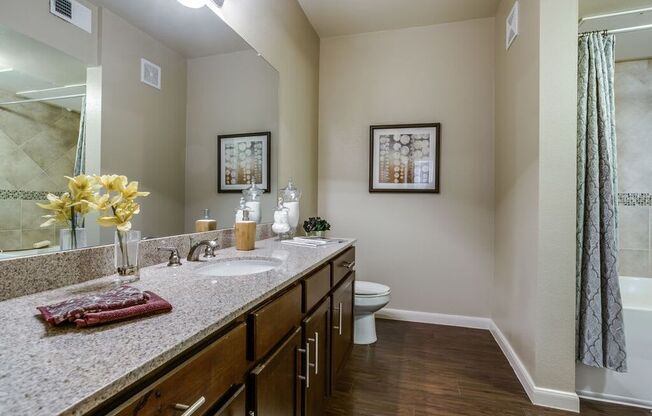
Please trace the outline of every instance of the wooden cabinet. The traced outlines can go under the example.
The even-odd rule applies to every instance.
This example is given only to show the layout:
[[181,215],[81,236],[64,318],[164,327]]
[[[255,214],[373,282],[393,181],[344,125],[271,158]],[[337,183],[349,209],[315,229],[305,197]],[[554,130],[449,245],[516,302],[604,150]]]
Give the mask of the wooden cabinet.
[[291,289],[249,314],[248,319],[250,340],[249,345],[250,345],[248,357],[253,361],[261,359],[270,352],[275,345],[282,340],[285,335],[289,333],[292,329],[299,326],[302,318],[302,290],[301,285],[296,285]]
[[134,416],[179,416],[185,412],[196,416],[323,416],[325,400],[352,347],[353,341],[353,318],[355,249],[349,248],[341,254],[317,267],[315,271],[273,297],[253,307],[237,318],[230,328],[210,335],[201,345],[180,355],[137,384],[129,387],[93,411],[91,415]]
[[331,286],[334,287],[338,285],[348,274],[352,272],[355,266],[355,247],[351,247],[338,256],[332,260],[332,277]]
[[303,365],[302,364],[306,353],[301,344],[301,328],[297,328],[266,361],[259,365],[250,373],[249,382],[249,388],[251,392],[250,401],[250,412],[257,416],[297,416],[301,415],[300,403]]
[[242,416],[246,414],[246,389],[244,384],[235,386],[233,393],[229,395],[224,404],[218,405],[217,409],[209,411],[208,415],[213,416]]
[[308,368],[303,370],[306,378],[304,385],[303,392],[303,416],[318,416],[322,415],[324,406],[325,398],[328,392],[328,383],[330,378],[328,365],[329,361],[330,313],[330,299],[325,299],[315,311],[305,318],[302,325],[303,331],[304,348],[308,354],[307,356]]
[[245,355],[246,341],[246,326],[243,322],[206,348],[189,359],[172,371],[133,397],[129,401],[111,414],[119,416],[155,416],[165,415],[176,416],[184,409],[194,405],[196,410],[193,415],[205,415],[232,386],[243,383],[244,375],[248,366]]
[[354,298],[354,288],[355,272],[353,272],[336,288],[332,295],[331,316],[331,388],[338,374],[346,360],[353,345],[354,318],[353,314]]

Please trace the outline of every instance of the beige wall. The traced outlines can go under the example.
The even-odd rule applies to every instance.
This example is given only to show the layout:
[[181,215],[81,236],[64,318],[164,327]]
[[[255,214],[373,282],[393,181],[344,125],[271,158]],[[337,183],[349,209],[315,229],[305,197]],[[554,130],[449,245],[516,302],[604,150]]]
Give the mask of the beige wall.
[[[319,213],[333,224],[333,235],[357,237],[358,278],[388,284],[392,289],[392,301],[389,307],[416,311],[489,317],[493,264],[493,182],[494,60],[493,45],[494,19],[488,18],[463,22],[332,38],[322,40],[320,66]],[[368,189],[369,127],[373,124],[412,123],[418,122],[442,122],[441,163],[441,194],[369,194]]]
[[97,42],[98,38],[98,11],[96,6],[84,0],[77,0],[82,4],[91,9],[93,15],[92,28],[91,34],[69,23],[50,13],[49,8],[49,1],[41,0],[21,0],[17,1],[7,0],[2,0],[0,7],[0,23],[14,30],[62,51],[67,54],[80,60],[89,65],[97,64],[98,54]]
[[[576,66],[577,2],[564,0],[520,2],[520,34],[508,52],[504,48],[504,25],[497,23],[496,40],[496,231],[495,245],[496,249],[492,317],[528,370],[536,386],[574,393],[575,236],[576,92]],[[514,0],[503,0],[498,9],[497,22],[504,22]]]
[[218,9],[221,17],[228,24],[254,48],[264,56],[279,72],[279,128],[278,175],[279,185],[285,186],[288,176],[294,176],[297,184],[303,191],[301,210],[302,217],[317,214],[317,133],[319,50],[319,39],[296,0],[239,0],[225,2],[222,8]]
[[187,99],[187,133],[185,227],[187,232],[195,231],[195,223],[205,208],[209,208],[213,217],[218,221],[218,228],[231,227],[234,221],[234,212],[242,195],[233,193],[217,193],[217,135],[269,131],[272,137],[271,192],[262,196],[262,221],[272,222],[277,191],[276,176],[278,149],[278,72],[252,50],[237,52],[188,60]]
[[[132,180],[138,180],[151,195],[141,200],[141,213],[134,222],[134,229],[142,230],[143,236],[162,236],[182,233],[184,217],[184,191],[186,127],[186,61],[184,57],[168,48],[108,10],[103,9],[101,15],[102,112],[101,171],[105,174],[113,173],[126,175]],[[140,58],[144,58],[162,67],[162,89],[158,90],[140,82]]]

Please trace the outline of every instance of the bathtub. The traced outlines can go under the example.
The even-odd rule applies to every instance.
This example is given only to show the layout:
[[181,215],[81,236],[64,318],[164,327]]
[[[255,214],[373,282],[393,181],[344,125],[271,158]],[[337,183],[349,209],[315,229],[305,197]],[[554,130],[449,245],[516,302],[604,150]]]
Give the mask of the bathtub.
[[628,356],[628,373],[623,374],[590,367],[578,363],[576,367],[576,387],[578,395],[582,397],[643,407],[652,409],[652,278],[622,277],[620,279],[623,302],[625,332]]

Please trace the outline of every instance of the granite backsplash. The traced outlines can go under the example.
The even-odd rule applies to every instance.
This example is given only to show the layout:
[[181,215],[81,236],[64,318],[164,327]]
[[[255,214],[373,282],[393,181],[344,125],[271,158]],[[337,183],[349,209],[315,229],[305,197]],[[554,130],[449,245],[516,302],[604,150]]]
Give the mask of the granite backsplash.
[[[0,260],[0,301],[83,282],[114,274],[114,245],[106,245],[82,249]],[[218,241],[220,248],[230,247],[234,245],[234,236],[233,229],[224,229],[201,233],[195,233],[144,240],[140,242],[139,251],[139,267],[146,267],[168,261],[169,253],[156,250],[160,247],[174,247],[178,249],[183,262],[189,251],[192,242],[209,239]],[[257,227],[257,240],[266,239],[272,237],[271,224],[262,224]]]

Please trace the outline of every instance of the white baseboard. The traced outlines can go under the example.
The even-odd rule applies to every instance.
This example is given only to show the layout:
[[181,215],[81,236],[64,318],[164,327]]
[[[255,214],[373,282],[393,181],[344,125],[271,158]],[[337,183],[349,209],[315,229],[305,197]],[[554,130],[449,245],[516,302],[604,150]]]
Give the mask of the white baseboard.
[[590,400],[597,401],[626,406],[630,406],[642,408],[647,409],[652,409],[652,401],[638,400],[620,396],[594,392],[590,391],[583,391],[581,390],[577,392],[579,397]]
[[424,323],[471,328],[478,329],[489,329],[493,321],[488,318],[459,315],[454,315],[413,311],[388,308],[384,308],[375,314],[377,318],[385,319]]
[[492,321],[490,330],[495,339],[511,366],[527,394],[533,404],[558,409],[579,413],[579,396],[574,392],[570,392],[538,387],[535,384],[529,372],[516,353],[507,339],[494,322]]
[[507,359],[529,398],[533,404],[578,413],[579,409],[579,396],[574,392],[569,392],[537,387],[528,371],[504,335],[490,318],[423,312],[385,308],[376,313],[377,318],[423,323],[463,327],[490,330],[500,348]]

